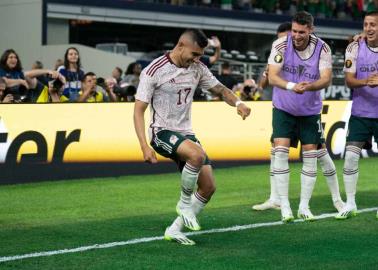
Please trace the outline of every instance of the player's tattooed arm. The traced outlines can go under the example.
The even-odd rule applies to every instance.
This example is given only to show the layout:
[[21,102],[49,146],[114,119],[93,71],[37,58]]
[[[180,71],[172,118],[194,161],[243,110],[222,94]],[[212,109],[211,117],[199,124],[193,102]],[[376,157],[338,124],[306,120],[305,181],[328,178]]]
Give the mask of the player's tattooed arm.
[[222,97],[222,98],[225,102],[231,106],[235,106],[236,103],[239,99],[230,89],[223,85],[223,84],[220,83],[208,90],[213,94]]
[[233,106],[237,107],[237,113],[241,116],[243,120],[250,115],[251,109],[247,106],[246,106],[244,102],[240,101],[240,100],[232,91],[222,84],[221,85],[220,83],[213,87],[213,88],[209,89],[209,91],[216,95],[221,96],[224,101],[231,106]]

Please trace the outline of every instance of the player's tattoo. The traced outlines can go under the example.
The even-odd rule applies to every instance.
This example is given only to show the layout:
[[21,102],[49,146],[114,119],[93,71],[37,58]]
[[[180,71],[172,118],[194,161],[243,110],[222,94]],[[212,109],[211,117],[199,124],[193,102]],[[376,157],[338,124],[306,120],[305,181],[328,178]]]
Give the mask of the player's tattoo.
[[222,84],[220,83],[218,84],[209,90],[213,93],[213,94],[221,96],[222,94],[223,96],[224,91],[226,91],[229,89]]
[[209,90],[214,94],[222,97],[223,100],[227,103],[232,106],[234,106],[235,102],[236,102],[237,98],[231,90],[222,84],[220,83],[210,89]]

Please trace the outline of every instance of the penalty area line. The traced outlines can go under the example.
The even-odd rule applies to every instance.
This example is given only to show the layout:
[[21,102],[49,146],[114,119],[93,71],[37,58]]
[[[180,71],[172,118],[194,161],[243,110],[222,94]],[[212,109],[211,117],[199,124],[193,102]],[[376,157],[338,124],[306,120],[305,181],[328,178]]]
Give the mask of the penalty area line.
[[[101,244],[97,244],[68,249],[55,250],[49,251],[44,251],[38,252],[19,255],[9,256],[0,257],[0,262],[12,261],[30,258],[51,256],[56,255],[62,254],[82,252],[90,250],[99,249],[103,249],[115,247],[156,241],[163,240],[164,236],[157,236],[155,237],[150,237],[138,238],[125,241],[113,242]],[[285,224],[281,221],[277,221],[275,222],[271,222],[259,223],[244,225],[238,225],[230,227],[214,229],[192,232],[184,233],[188,236],[219,233],[228,232],[239,231],[258,228],[263,227],[268,227],[281,225]],[[336,213],[327,213],[316,216],[316,219],[319,220],[334,217]],[[363,213],[368,212],[377,211],[377,207],[372,208],[368,208],[362,209],[357,211],[357,213]],[[300,219],[297,219],[293,222],[297,223],[304,221]]]

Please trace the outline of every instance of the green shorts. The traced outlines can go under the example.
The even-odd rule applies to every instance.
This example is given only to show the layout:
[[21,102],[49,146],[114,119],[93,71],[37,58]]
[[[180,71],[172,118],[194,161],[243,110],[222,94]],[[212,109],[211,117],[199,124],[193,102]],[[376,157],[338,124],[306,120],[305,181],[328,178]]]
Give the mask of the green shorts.
[[[178,166],[181,172],[185,165],[185,161],[180,160],[179,156],[177,154],[177,150],[180,144],[184,141],[188,139],[200,145],[199,140],[193,135],[183,135],[177,132],[172,131],[168,130],[161,130],[154,134],[152,140],[150,144],[156,152],[165,157],[172,159]],[[206,154],[204,165],[211,165],[211,161]]]
[[[306,116],[294,116],[284,111],[274,108],[273,109],[273,130],[272,139],[279,138],[288,138],[296,142],[298,139],[302,145],[313,144],[320,146],[325,142],[323,130],[321,122],[320,114],[316,115]],[[291,143],[292,148],[294,143]]]
[[355,116],[351,115],[349,120],[347,136],[346,141],[349,142],[365,142],[363,149],[372,149],[372,139],[373,135],[376,143],[378,143],[378,118],[367,118]]

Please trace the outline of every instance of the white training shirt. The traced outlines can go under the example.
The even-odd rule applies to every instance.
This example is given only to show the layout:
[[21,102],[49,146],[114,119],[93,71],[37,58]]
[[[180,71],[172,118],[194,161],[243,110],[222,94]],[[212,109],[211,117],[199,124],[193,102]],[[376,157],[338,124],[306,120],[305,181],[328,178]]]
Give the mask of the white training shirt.
[[[268,64],[275,65],[282,67],[285,61],[281,61],[278,63],[274,60],[277,54],[283,57],[287,47],[287,35],[278,39],[273,42],[271,52],[268,60]],[[332,57],[331,50],[328,45],[324,43],[320,56],[319,65],[319,70],[327,69],[328,68],[332,68]],[[317,37],[313,35],[310,35],[310,41],[308,46],[302,51],[295,50],[301,59],[307,59],[311,57],[316,47]]]
[[191,64],[188,68],[179,68],[170,59],[169,54],[166,54],[152,61],[142,72],[136,95],[136,99],[150,104],[151,117],[149,134],[151,140],[153,131],[155,133],[160,130],[165,129],[178,132],[184,135],[194,134],[192,129],[191,118],[191,108],[194,92],[198,87],[206,91],[220,83],[213,75],[205,65],[200,62]]
[[[353,74],[356,73],[356,65],[358,54],[359,47],[359,43],[355,41],[353,41],[353,42],[349,44],[347,48],[345,53],[345,57],[344,72],[353,73]],[[378,52],[378,47],[370,47],[368,46],[369,49],[375,52]]]

